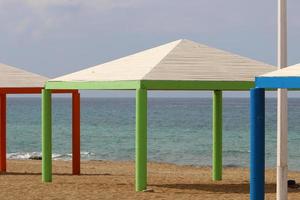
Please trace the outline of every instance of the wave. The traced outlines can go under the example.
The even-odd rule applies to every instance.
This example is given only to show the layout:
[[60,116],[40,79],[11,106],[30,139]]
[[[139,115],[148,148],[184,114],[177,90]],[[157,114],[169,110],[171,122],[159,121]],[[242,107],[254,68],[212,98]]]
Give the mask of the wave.
[[222,152],[227,153],[234,153],[232,154],[237,153],[250,153],[250,150],[226,150]]
[[[7,159],[22,160],[41,160],[42,158],[42,153],[40,152],[15,152],[13,153],[8,153],[7,155]],[[70,153],[63,154],[53,153],[52,155],[52,159],[55,160],[71,160],[72,158],[72,154]],[[83,159],[87,159],[95,156],[95,153],[89,152],[80,152],[81,156]]]

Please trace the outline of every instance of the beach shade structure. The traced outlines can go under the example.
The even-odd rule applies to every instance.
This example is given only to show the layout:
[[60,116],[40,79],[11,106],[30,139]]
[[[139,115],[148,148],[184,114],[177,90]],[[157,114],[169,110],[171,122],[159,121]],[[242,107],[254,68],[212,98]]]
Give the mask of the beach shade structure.
[[[254,179],[251,185],[252,188],[256,188],[255,192],[263,193],[259,196],[263,196],[264,178],[264,147],[264,131],[265,127],[264,120],[264,105],[265,101],[264,96],[264,91],[266,88],[271,89],[293,89],[300,90],[300,64],[298,64],[262,75],[257,77],[255,82],[256,84],[256,88],[251,90],[251,110],[256,113],[256,117],[254,113],[251,119],[251,136],[256,142],[253,141],[251,149],[256,150],[253,152],[253,156],[256,157],[256,162],[253,158],[253,168],[252,176]],[[278,141],[277,150],[277,200],[283,200],[287,199],[288,192],[287,191],[287,177],[288,167],[287,163],[288,155],[287,147],[288,143],[287,131],[288,123],[287,116],[280,120],[282,121],[277,128],[279,136],[283,133],[284,137],[279,137],[282,140]],[[287,106],[285,106],[283,112],[287,114]],[[281,116],[278,112],[278,120],[280,116]]]
[[287,182],[288,168],[288,103],[288,89],[299,89],[299,74],[300,67],[297,65],[287,68],[288,64],[287,47],[287,0],[278,0],[278,31],[277,35],[278,39],[277,45],[278,55],[277,61],[278,71],[271,72],[256,78],[256,88],[252,89],[250,93],[251,99],[250,107],[251,112],[250,117],[250,132],[251,137],[250,148],[251,153],[250,160],[251,165],[250,182],[250,200],[259,200],[264,199],[265,165],[265,88],[277,89],[277,168],[277,180],[276,191],[277,189],[276,198],[278,200],[287,200],[288,198]]
[[[11,94],[40,94],[42,91],[46,82],[49,78],[7,65],[3,64],[0,64],[0,172],[6,172],[7,167],[6,164],[6,124],[7,96]],[[73,148],[73,156],[75,156],[73,167],[73,174],[80,174],[79,168],[76,168],[78,162],[80,162],[77,157],[80,157],[80,150],[76,149],[80,146],[78,144],[79,140],[80,128],[79,120],[80,116],[79,107],[80,109],[79,100],[79,95],[78,90],[53,90],[52,93],[72,93],[73,99],[73,137],[74,143],[76,148]]]
[[[136,90],[136,190],[139,191],[145,190],[147,185],[147,90],[202,90],[213,91],[213,180],[222,180],[222,90],[241,91],[248,90],[254,86],[254,77],[258,75],[263,74],[275,70],[272,66],[247,58],[203,45],[189,40],[178,40],[173,42],[106,63],[57,78],[49,80],[46,84],[43,99],[43,127],[43,136],[51,138],[51,128],[50,111],[45,108],[51,107],[51,90],[67,89],[84,90]],[[43,146],[48,147],[42,150],[50,155],[44,157],[50,159],[51,149],[50,140],[45,140]],[[51,169],[47,170],[46,165],[43,176],[47,177],[47,181],[51,181]],[[47,163],[51,163],[48,159]]]

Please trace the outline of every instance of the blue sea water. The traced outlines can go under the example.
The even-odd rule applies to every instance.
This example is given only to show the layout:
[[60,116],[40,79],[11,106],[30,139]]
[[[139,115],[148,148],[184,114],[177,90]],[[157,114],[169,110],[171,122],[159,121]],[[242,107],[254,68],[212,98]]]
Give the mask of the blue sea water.
[[[165,162],[180,164],[207,166],[211,165],[212,143],[212,136],[211,132],[212,126],[212,98],[150,98],[148,109],[148,155],[150,161]],[[134,153],[135,109],[135,98],[82,98],[81,107],[81,150],[83,159],[100,160],[134,160]],[[7,148],[9,158],[24,159],[36,154],[40,156],[41,148],[40,98],[8,98],[8,105]],[[223,115],[223,163],[227,166],[249,166],[249,98],[224,98]],[[71,159],[71,100],[67,98],[54,98],[53,103],[53,151],[55,159]],[[300,170],[300,99],[292,98],[289,102],[289,168],[293,170]],[[276,167],[276,99],[269,97],[266,101],[266,166],[271,167]]]

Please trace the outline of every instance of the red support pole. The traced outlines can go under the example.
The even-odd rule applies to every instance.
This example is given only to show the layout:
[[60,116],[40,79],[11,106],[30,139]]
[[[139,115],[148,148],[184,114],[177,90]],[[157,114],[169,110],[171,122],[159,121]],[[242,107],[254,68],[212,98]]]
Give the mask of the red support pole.
[[6,94],[0,94],[0,172],[6,172]]
[[77,91],[72,93],[72,165],[73,175],[79,175],[80,173],[80,93]]

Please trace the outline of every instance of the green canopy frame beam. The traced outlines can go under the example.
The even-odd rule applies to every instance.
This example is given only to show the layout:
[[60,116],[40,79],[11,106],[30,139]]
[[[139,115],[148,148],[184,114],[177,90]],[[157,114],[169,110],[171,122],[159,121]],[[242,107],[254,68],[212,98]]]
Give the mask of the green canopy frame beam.
[[248,90],[251,88],[255,87],[253,81],[172,81],[150,80],[144,80],[140,81],[100,81],[78,82],[47,82],[46,89],[71,89],[102,90],[134,90],[142,88],[149,90],[224,90],[239,91]]

